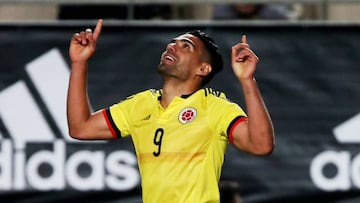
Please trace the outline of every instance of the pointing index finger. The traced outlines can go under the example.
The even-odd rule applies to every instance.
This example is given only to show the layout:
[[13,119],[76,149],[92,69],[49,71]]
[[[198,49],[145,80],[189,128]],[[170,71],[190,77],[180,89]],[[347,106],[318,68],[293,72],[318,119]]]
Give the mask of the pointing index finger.
[[247,43],[247,40],[246,35],[242,35],[242,43]]
[[95,29],[93,33],[94,40],[96,41],[100,35],[103,23],[103,20],[101,19],[99,19],[96,25]]

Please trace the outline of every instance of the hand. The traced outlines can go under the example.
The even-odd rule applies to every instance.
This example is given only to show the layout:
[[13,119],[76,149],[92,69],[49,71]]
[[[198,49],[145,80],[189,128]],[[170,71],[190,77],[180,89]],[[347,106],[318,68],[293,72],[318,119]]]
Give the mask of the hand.
[[259,61],[259,59],[256,55],[250,48],[249,44],[247,44],[247,42],[246,35],[242,35],[242,42],[237,44],[232,47],[232,57],[231,62],[233,70],[237,78],[241,81],[251,79],[251,80],[254,78],[254,74],[256,69],[256,66]]
[[102,21],[100,18],[97,23],[94,32],[89,28],[84,31],[82,31],[79,33],[75,33],[72,38],[70,44],[69,52],[70,58],[72,63],[83,62],[87,62],[91,57],[94,53],[96,48],[96,43],[99,36],[101,32],[102,26]]

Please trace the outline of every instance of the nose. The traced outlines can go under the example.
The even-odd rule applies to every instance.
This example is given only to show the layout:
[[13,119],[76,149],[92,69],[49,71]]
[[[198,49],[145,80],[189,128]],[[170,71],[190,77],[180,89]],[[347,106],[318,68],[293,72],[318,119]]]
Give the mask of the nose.
[[175,43],[169,43],[167,46],[167,51],[170,52],[175,53],[176,51],[175,47]]

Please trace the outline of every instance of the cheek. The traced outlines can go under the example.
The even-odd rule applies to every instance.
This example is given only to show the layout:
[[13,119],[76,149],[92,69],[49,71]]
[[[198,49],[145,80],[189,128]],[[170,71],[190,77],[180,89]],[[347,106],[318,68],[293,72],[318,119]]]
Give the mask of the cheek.
[[188,64],[195,65],[199,64],[200,62],[199,58],[191,56],[192,57],[185,57],[183,58],[183,62]]
[[165,50],[161,55],[162,58],[166,52]]

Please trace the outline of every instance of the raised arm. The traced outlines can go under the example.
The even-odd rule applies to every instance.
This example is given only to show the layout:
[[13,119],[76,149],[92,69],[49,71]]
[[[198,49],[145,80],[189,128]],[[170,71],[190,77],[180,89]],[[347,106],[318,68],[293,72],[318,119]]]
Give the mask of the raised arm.
[[270,154],[273,150],[274,146],[274,132],[272,122],[269,114],[260,92],[256,81],[254,75],[259,59],[256,55],[250,48],[245,35],[242,38],[242,42],[237,44],[232,47],[232,66],[234,73],[242,87],[245,100],[248,118],[248,122],[240,122],[235,128],[233,132],[233,144],[239,149],[253,154],[262,155]]
[[106,121],[101,111],[93,113],[91,111],[87,91],[87,75],[88,61],[94,53],[96,48],[96,43],[101,32],[102,24],[102,20],[99,20],[93,33],[91,29],[87,29],[79,33],[75,33],[72,38],[70,43],[69,54],[71,62],[71,70],[68,89],[67,102],[67,115],[69,131],[70,136],[76,139],[111,139],[112,135],[107,126]]

